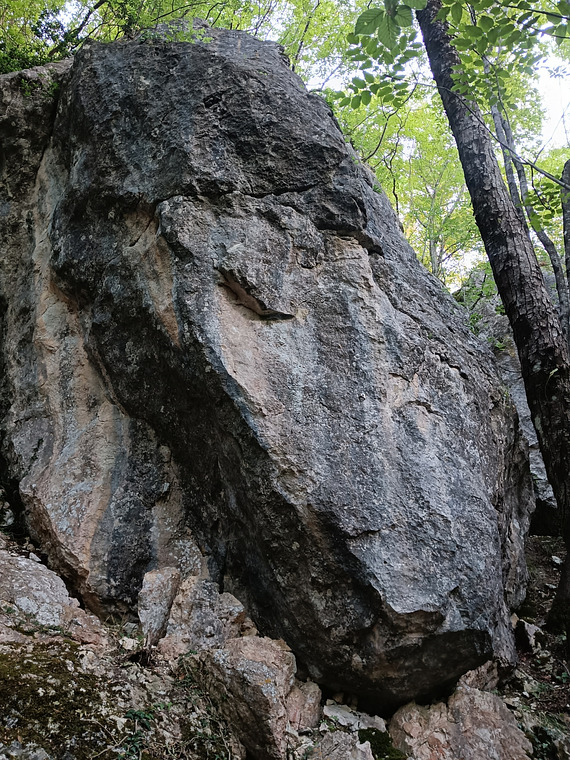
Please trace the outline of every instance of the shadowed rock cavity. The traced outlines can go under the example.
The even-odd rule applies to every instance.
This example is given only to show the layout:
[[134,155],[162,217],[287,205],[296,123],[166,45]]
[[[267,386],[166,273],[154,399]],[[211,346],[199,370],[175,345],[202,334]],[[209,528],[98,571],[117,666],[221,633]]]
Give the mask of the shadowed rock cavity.
[[209,43],[132,42],[87,45],[74,61],[27,73],[43,82],[62,82],[54,119],[53,86],[37,87],[25,98],[17,74],[1,78],[4,139],[2,297],[7,304],[3,318],[2,457],[19,485],[31,532],[55,568],[71,581],[92,609],[133,608],[146,570],[175,566],[183,577],[204,573],[243,603],[263,634],[284,638],[317,682],[356,695],[380,710],[443,690],[489,657],[514,659],[508,607],[523,600],[525,575],[522,547],[532,489],[516,415],[497,378],[490,354],[465,328],[460,310],[417,262],[384,195],[373,190],[371,178],[346,145],[326,103],[307,93],[274,44],[257,41],[242,33],[211,30]]

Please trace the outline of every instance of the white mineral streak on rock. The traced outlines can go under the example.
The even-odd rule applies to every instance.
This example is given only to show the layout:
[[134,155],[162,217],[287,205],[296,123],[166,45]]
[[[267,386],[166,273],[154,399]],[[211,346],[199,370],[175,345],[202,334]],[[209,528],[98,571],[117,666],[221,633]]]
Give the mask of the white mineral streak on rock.
[[324,716],[330,719],[335,723],[352,731],[357,733],[359,729],[374,728],[382,732],[386,732],[386,724],[384,720],[378,716],[372,716],[352,710],[345,705],[327,704],[323,709]]

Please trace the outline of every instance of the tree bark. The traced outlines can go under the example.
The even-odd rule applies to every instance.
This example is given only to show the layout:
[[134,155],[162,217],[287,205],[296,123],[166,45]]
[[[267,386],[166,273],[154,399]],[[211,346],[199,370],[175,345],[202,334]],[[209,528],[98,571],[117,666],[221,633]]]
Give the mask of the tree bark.
[[[562,328],[568,342],[570,345],[570,294],[567,280],[565,276],[561,258],[554,243],[540,224],[535,226],[534,230],[537,237],[549,257],[553,269],[559,301],[558,308]],[[501,132],[508,150],[503,149],[504,154],[508,154],[508,160],[512,162],[516,170],[520,187],[520,195],[525,212],[530,223],[532,216],[532,209],[527,201],[528,195],[528,183],[524,166],[516,157],[514,138],[509,124],[503,116],[499,115],[499,119],[501,123]],[[513,196],[511,191],[511,196],[517,206],[517,201]],[[503,140],[498,132],[499,139]]]
[[[532,244],[502,178],[489,134],[476,103],[466,100],[454,92],[453,70],[460,63],[445,24],[436,18],[440,5],[439,0],[428,0],[426,8],[417,14],[430,64],[458,149],[475,216],[493,272],[496,284],[512,329],[521,365],[527,398],[547,472],[561,512],[564,535],[567,549],[570,543],[570,360],[567,343],[555,308],[549,297]],[[570,583],[562,583],[559,587],[550,617],[551,628],[566,628],[570,635]],[[568,551],[563,579],[570,580]]]
[[[570,290],[570,194],[561,188],[561,200],[563,223],[563,234],[565,254],[565,259],[566,273],[569,290]],[[561,178],[566,184],[570,184],[570,160],[567,160],[564,166]]]

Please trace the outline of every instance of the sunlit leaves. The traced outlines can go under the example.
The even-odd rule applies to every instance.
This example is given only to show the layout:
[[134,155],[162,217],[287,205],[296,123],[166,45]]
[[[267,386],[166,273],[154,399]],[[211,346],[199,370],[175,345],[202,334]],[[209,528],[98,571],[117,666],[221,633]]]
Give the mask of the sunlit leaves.
[[463,5],[457,2],[452,5],[450,11],[452,21],[456,24],[460,24],[463,14]]
[[355,35],[368,35],[374,33],[386,15],[384,9],[373,8],[365,11],[360,15],[356,22],[355,29]]
[[412,11],[410,7],[406,5],[401,5],[397,7],[394,17],[394,20],[398,27],[403,27],[412,26],[413,22]]
[[[351,88],[359,94],[359,99],[352,98],[351,105],[369,105],[373,97],[377,98],[380,102],[398,108],[404,103],[408,95],[408,86],[402,73],[408,63],[421,54],[421,45],[416,42],[416,32],[413,26],[413,10],[424,8],[426,0],[414,0],[403,4],[395,0],[385,0],[383,7],[369,8],[360,15],[356,22],[354,34],[351,34],[348,41],[354,46],[350,51],[353,61],[361,63],[362,75],[352,79]],[[390,68],[390,78],[382,84],[375,81],[377,77],[368,70],[377,66]]]

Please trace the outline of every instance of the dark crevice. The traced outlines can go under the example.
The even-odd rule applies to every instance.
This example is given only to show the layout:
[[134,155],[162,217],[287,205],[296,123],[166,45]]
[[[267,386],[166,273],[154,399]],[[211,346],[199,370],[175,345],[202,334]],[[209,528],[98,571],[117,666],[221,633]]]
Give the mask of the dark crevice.
[[245,307],[258,316],[261,320],[270,321],[281,321],[294,319],[295,315],[290,314],[273,309],[269,307],[258,297],[252,293],[252,287],[244,278],[239,276],[232,270],[227,270],[221,267],[217,267],[224,280],[219,284],[231,291],[237,297],[235,303]]

